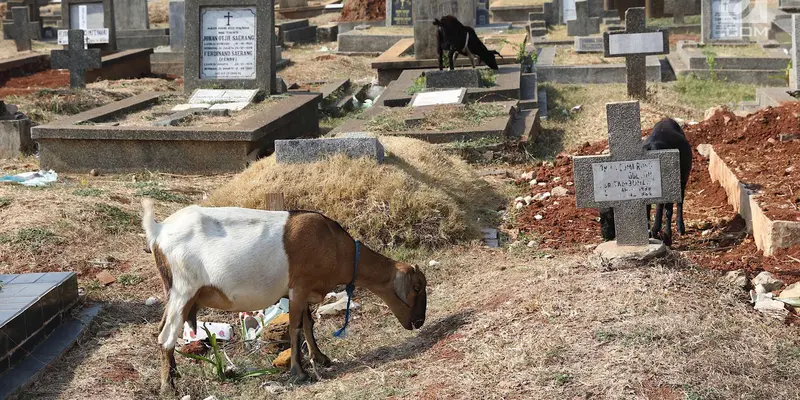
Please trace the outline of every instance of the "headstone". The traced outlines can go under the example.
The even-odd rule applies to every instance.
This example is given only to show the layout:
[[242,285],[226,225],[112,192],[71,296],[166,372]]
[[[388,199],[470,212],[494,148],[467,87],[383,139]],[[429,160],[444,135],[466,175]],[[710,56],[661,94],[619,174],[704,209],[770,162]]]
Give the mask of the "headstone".
[[476,13],[476,26],[482,26],[490,24],[490,17],[489,4],[488,0],[478,0],[478,3]]
[[251,0],[185,0],[185,43],[184,88],[187,93],[199,88],[248,89],[258,89],[270,94],[276,92],[276,70],[273,0],[259,1],[254,4]]
[[23,51],[30,51],[32,47],[29,25],[29,11],[28,7],[12,7],[14,38],[18,52]]
[[628,96],[633,98],[642,99],[646,97],[646,56],[651,55],[669,54],[669,37],[667,31],[647,31],[645,23],[645,11],[643,7],[628,8],[625,15],[626,19],[626,27],[624,31],[618,32],[604,32],[604,57],[625,57],[627,88]]
[[574,48],[576,53],[604,53],[604,39],[601,37],[575,37],[574,42]]
[[92,69],[101,68],[100,49],[85,49],[84,40],[84,31],[79,29],[70,29],[68,33],[69,37],[68,49],[64,50],[52,50],[51,55],[51,66],[55,69],[68,69],[70,72],[70,88],[81,88],[85,87],[85,74],[88,69]]
[[800,70],[799,66],[800,60],[800,15],[794,14],[792,17],[792,46],[791,50],[792,54],[792,65],[790,73],[790,88],[797,91],[800,87]]
[[412,98],[410,102],[410,107],[420,107],[437,105],[456,104],[463,104],[466,93],[466,88],[462,88],[460,89],[425,92],[417,92]]
[[600,31],[600,17],[589,17],[589,4],[587,0],[580,0],[575,2],[575,10],[576,19],[567,21],[567,31],[568,36],[587,36],[599,33]]
[[[86,31],[84,37],[95,38],[94,43],[90,43],[89,48],[97,48],[105,53],[116,51],[116,32],[114,4],[114,0],[61,0],[62,22],[64,30],[80,29]],[[97,40],[104,29],[108,30],[107,36],[108,42],[104,43]],[[64,33],[60,33],[63,38]]]
[[31,124],[29,119],[22,113],[18,111],[17,107],[0,101],[0,159],[6,159],[15,158],[21,155],[28,155],[34,153],[35,148],[35,144],[31,137]]
[[185,25],[185,0],[173,0],[169,2],[169,23],[170,45],[171,52],[184,52],[184,39],[185,33],[184,29]]
[[365,157],[373,159],[380,163],[384,161],[384,148],[377,138],[362,134],[352,134],[346,137],[314,139],[275,140],[275,146],[276,162],[280,164],[299,163],[309,163],[319,161],[338,154],[343,154],[350,158],[356,158]]
[[561,0],[561,9],[562,21],[565,25],[569,21],[577,19],[576,8],[576,0]]
[[307,0],[280,0],[279,5],[281,9],[291,8],[304,7],[308,6],[308,4]]
[[412,9],[412,0],[386,0],[387,26],[413,26]]
[[434,59],[437,57],[436,45],[436,28],[433,24],[434,20],[449,15],[455,16],[463,25],[475,27],[477,0],[430,0],[425,2],[415,3],[412,10],[414,24],[414,53],[416,59]]
[[737,42],[743,40],[743,11],[742,2],[737,0],[702,0],[701,43],[709,43],[717,41],[732,41]]
[[613,208],[617,244],[624,246],[643,246],[649,244],[648,219],[646,208],[647,204],[674,203],[681,202],[680,171],[679,151],[674,149],[650,151],[644,151],[641,134],[640,111],[638,101],[606,103],[610,154],[598,156],[575,156],[573,161],[577,208]]
[[115,26],[117,30],[144,30],[149,29],[149,25],[147,1],[137,0],[114,0],[114,8]]
[[425,74],[427,88],[475,88],[480,87],[480,74],[477,69],[468,68],[454,69],[453,71],[447,70],[437,71],[439,70],[427,71]]

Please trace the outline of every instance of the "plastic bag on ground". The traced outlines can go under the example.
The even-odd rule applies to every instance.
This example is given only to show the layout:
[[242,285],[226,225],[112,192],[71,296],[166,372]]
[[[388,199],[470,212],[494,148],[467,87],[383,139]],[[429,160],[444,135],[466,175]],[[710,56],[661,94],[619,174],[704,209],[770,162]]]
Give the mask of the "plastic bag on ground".
[[39,171],[27,172],[14,175],[6,175],[0,178],[0,182],[7,182],[18,183],[27,186],[46,186],[50,183],[57,181],[57,174],[53,170],[45,171],[41,170]]

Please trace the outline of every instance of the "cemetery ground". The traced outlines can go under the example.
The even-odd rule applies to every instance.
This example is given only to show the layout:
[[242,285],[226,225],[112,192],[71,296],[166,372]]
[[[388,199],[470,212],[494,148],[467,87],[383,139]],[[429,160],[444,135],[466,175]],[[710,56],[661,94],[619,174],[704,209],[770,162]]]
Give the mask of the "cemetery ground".
[[[520,148],[484,141],[435,146],[404,138],[381,138],[394,159],[379,167],[368,161],[339,158],[306,166],[277,166],[272,159],[263,160],[241,174],[182,176],[153,172],[96,176],[60,173],[58,183],[42,188],[0,185],[0,273],[75,271],[87,302],[102,302],[104,309],[83,340],[35,382],[22,398],[157,398],[159,367],[156,339],[162,305],[145,306],[149,296],[165,300],[151,255],[144,253],[139,203],[141,196],[156,198],[158,220],[189,204],[237,205],[260,208],[266,192],[284,192],[289,207],[320,210],[345,224],[351,232],[371,245],[401,243],[381,250],[391,257],[422,264],[430,284],[426,325],[418,332],[404,331],[381,301],[364,290],[356,290],[358,308],[343,340],[330,337],[343,323],[342,315],[321,317],[315,330],[323,351],[336,361],[331,369],[317,369],[321,382],[291,387],[285,374],[220,383],[206,365],[178,356],[178,390],[195,398],[309,398],[627,398],[660,399],[793,398],[800,369],[800,342],[793,319],[773,319],[752,310],[745,291],[722,282],[720,270],[772,271],[788,283],[800,280],[800,251],[796,248],[771,258],[761,257],[716,183],[710,182],[706,160],[696,153],[685,209],[689,234],[676,237],[675,249],[684,252],[644,267],[612,272],[586,262],[587,248],[600,242],[596,210],[575,209],[569,155],[602,153],[607,135],[604,103],[625,100],[625,84],[593,85],[541,84],[547,91],[549,117],[536,143]],[[38,125],[149,90],[180,92],[180,81],[153,78],[93,83],[83,92],[69,91],[66,79],[43,87],[22,84],[6,97]],[[753,98],[755,86],[680,78],[675,82],[648,85],[649,98],[642,103],[642,126],[646,129],[666,115],[702,122],[709,107]],[[750,153],[769,161],[767,169],[777,169],[783,158],[762,157],[770,146],[781,146],[785,154],[797,154],[797,142],[769,143],[771,132],[756,129],[762,118],[796,124],[798,108],[744,118],[720,111],[708,122],[686,128],[691,139],[700,140],[712,126],[748,127],[754,140],[743,140],[736,129],[712,142],[747,174]],[[345,78],[367,82],[375,76],[366,57],[344,57],[318,51],[325,43],[289,48],[293,63],[278,73],[289,82]],[[223,347],[233,363],[242,368],[269,368],[274,355],[250,350],[236,340]],[[505,246],[495,249],[483,247],[474,233],[484,225],[501,228]],[[564,197],[552,197],[515,210],[515,197],[554,191],[557,185],[567,189]],[[37,169],[36,157],[0,161],[4,175]],[[239,324],[235,314],[204,310],[198,319]],[[795,171],[774,181],[796,195],[800,190]],[[102,270],[111,273],[117,281],[105,286],[96,277]],[[530,171],[543,186],[518,177]],[[327,125],[340,123],[352,115],[328,120]],[[787,200],[773,192],[770,201]],[[729,150],[746,149],[738,156]]]

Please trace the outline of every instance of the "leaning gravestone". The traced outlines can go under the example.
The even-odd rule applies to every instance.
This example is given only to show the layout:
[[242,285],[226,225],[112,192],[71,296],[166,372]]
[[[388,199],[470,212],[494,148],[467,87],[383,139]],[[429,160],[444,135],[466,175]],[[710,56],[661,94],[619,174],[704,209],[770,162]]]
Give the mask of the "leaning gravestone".
[[387,26],[413,26],[412,9],[413,9],[412,0],[386,0],[386,16],[387,14],[386,22]]
[[647,31],[645,23],[645,7],[628,8],[625,14],[626,20],[626,26],[624,31],[604,32],[604,57],[625,57],[627,88],[628,96],[640,99],[646,97],[646,56],[655,55],[669,54],[669,38],[668,31]]
[[185,7],[186,22],[185,35],[184,89],[187,93],[199,88],[244,89],[260,89],[268,94],[276,92],[276,78],[274,38],[274,9],[272,0],[259,1],[254,4],[252,0],[186,0]]
[[72,29],[68,31],[69,39],[68,49],[64,50],[52,50],[51,55],[51,66],[55,69],[68,69],[70,73],[70,88],[81,88],[85,87],[85,75],[87,70],[101,68],[101,58],[99,49],[85,49],[84,38],[84,31],[79,29]]
[[800,89],[800,68],[798,68],[800,61],[800,15],[796,14],[792,16],[792,46],[791,51],[792,61],[792,65],[790,73],[790,83],[789,87],[794,90]]
[[463,25],[475,27],[477,0],[430,0],[423,2],[415,3],[413,8],[414,34],[414,53],[416,59],[434,59],[437,57],[436,45],[436,28],[433,24],[434,20],[449,15],[455,16]]
[[580,0],[575,2],[575,12],[576,18],[573,20],[567,21],[567,31],[568,36],[587,36],[599,33],[600,29],[600,17],[589,17],[589,2],[586,0]]
[[13,28],[15,44],[18,52],[23,51],[30,51],[32,48],[28,17],[29,11],[28,7],[15,7],[12,9],[13,21]]
[[[577,208],[613,208],[616,236],[616,240],[603,245],[601,251],[616,252],[619,246],[647,246],[652,245],[658,251],[663,251],[663,243],[649,240],[647,204],[681,203],[680,170],[679,151],[674,149],[649,151],[644,150],[641,135],[640,110],[638,101],[606,104],[610,154],[598,156],[577,156],[573,158]],[[642,248],[631,250],[635,253],[640,253]],[[644,253],[650,252],[645,248]]]
[[742,2],[735,0],[702,0],[701,16],[701,43],[722,42],[741,42],[743,39],[743,13]]
[[59,30],[59,44],[65,45],[69,36],[67,30],[79,29],[85,31],[84,36],[90,48],[98,48],[104,53],[116,51],[116,30],[114,13],[113,0],[61,0],[62,23],[65,29]]

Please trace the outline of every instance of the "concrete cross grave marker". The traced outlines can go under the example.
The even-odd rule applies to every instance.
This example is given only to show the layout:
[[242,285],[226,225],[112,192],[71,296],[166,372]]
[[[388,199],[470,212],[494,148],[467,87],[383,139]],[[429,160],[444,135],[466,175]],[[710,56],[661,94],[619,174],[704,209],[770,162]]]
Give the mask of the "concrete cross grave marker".
[[85,87],[85,74],[88,69],[92,69],[101,68],[101,64],[100,49],[85,49],[84,38],[84,31],[79,29],[70,29],[68,33],[69,37],[68,50],[53,50],[51,53],[51,64],[54,69],[68,69],[70,72],[70,88],[81,88]]
[[640,99],[646,97],[646,55],[656,55],[669,54],[669,31],[656,30],[648,31],[645,24],[645,9],[641,7],[627,9],[625,16],[625,31],[604,32],[604,57],[614,57],[625,56],[627,91],[629,97]]
[[28,7],[12,7],[14,39],[16,44],[17,51],[30,51],[32,48],[31,39],[28,16],[29,11]]
[[667,150],[645,151],[642,143],[639,105],[638,101],[606,104],[610,154],[598,156],[574,156],[574,177],[577,207],[582,208],[613,208],[614,212],[617,244],[625,246],[640,246],[648,244],[648,219],[646,208],[647,204],[676,203],[681,202],[679,150]]
[[600,31],[600,17],[589,17],[589,2],[586,0],[575,1],[575,9],[576,19],[567,21],[567,32],[568,36],[587,36],[601,32]]

